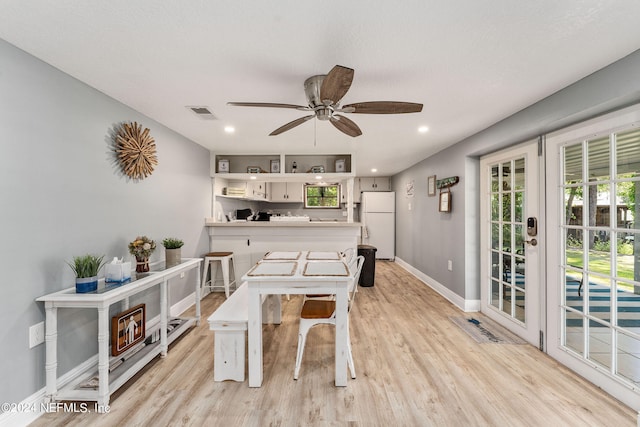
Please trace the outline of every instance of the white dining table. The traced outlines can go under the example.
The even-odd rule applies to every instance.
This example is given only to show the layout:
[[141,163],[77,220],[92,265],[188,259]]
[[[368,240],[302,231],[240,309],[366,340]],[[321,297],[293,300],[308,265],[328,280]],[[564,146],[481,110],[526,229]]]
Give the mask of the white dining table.
[[301,252],[269,252],[250,270],[242,277],[242,281],[248,283],[249,294],[248,341],[248,361],[249,387],[261,387],[263,379],[262,306],[261,301],[262,295],[278,294],[282,295],[297,294],[335,294],[336,305],[335,358],[335,386],[347,386],[348,328],[348,285],[353,279],[353,274],[345,263],[339,252],[299,251]]

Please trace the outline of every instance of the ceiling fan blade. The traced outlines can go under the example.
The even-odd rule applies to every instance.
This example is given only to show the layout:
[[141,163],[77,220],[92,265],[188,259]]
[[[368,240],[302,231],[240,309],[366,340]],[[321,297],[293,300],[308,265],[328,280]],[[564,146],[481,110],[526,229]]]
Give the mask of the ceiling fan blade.
[[354,75],[354,70],[340,65],[336,65],[332,69],[326,76],[324,79],[320,89],[320,101],[327,105],[334,105],[338,103],[347,92],[351,86]]
[[284,125],[270,133],[270,136],[273,136],[278,135],[295,127],[315,117],[315,115],[308,115],[310,116],[306,116],[299,118]]
[[422,112],[423,104],[405,102],[383,101],[375,101],[373,102],[364,102],[345,105],[338,111],[344,112],[355,113],[378,114],[392,114],[409,113]]
[[353,121],[349,119],[344,116],[334,114],[330,119],[330,121],[337,129],[346,134],[352,137],[356,137],[362,135],[362,132],[358,126]]
[[236,106],[259,107],[280,108],[284,108],[302,110],[307,111],[311,109],[307,106],[303,106],[290,104],[272,103],[245,102],[227,102],[227,105]]

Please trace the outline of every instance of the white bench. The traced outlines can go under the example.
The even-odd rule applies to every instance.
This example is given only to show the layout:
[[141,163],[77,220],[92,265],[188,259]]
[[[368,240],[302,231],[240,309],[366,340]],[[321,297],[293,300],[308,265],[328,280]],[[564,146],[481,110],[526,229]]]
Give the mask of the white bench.
[[[245,282],[211,314],[208,320],[210,330],[214,331],[214,381],[232,380],[241,382],[245,380],[245,371],[246,333],[248,325],[248,286]],[[280,295],[268,295],[263,300],[263,323],[270,321],[277,324],[281,323],[281,316]]]

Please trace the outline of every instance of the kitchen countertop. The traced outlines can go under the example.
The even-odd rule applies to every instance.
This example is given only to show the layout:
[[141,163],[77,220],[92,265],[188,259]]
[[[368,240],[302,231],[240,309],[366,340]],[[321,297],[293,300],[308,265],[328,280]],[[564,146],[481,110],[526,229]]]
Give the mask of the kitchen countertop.
[[282,221],[284,220],[276,221],[248,221],[226,222],[216,222],[211,218],[205,218],[205,226],[212,227],[304,227],[308,228],[313,227],[360,227],[361,223],[357,222],[335,221],[328,221],[324,220],[318,221]]

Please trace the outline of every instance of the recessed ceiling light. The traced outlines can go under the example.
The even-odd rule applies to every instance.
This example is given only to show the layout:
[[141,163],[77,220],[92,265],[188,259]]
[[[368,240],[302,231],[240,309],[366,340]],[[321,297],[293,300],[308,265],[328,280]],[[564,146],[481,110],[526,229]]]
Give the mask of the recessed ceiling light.
[[320,180],[322,179],[322,176],[318,176],[320,175],[316,176],[315,175],[315,179]]
[[372,173],[376,173],[377,171],[377,169],[376,168],[372,168],[371,171]]
[[252,180],[256,180],[258,178],[255,176],[250,176],[251,181]]
[[235,128],[232,126],[225,126],[224,131],[229,134],[231,134],[235,132]]
[[418,128],[418,131],[421,133],[427,133],[429,129],[427,126],[422,126]]

